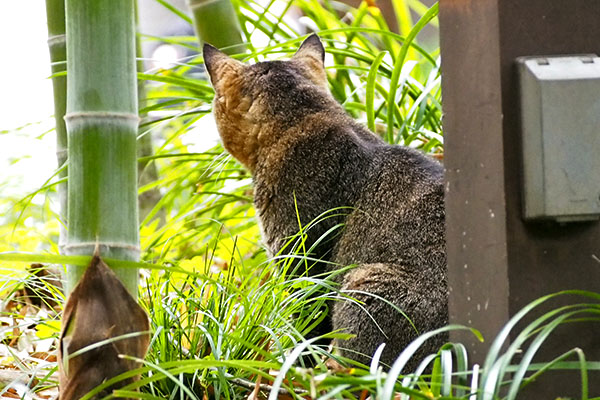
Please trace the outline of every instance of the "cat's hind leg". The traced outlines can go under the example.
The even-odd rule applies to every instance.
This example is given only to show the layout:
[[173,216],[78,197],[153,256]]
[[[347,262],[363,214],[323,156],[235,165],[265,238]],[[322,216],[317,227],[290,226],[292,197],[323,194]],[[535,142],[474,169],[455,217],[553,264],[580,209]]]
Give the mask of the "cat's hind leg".
[[[369,365],[373,354],[381,343],[386,343],[380,361],[390,366],[405,347],[420,334],[447,324],[447,294],[439,288],[439,282],[427,283],[415,278],[414,274],[407,273],[401,266],[384,264],[363,264],[351,270],[344,276],[341,287],[341,299],[334,301],[332,318],[334,330],[341,330],[355,336],[346,340],[337,340],[336,345],[344,356]],[[437,352],[447,340],[447,336],[441,335],[428,340],[412,358],[404,371],[415,368],[426,355]]]

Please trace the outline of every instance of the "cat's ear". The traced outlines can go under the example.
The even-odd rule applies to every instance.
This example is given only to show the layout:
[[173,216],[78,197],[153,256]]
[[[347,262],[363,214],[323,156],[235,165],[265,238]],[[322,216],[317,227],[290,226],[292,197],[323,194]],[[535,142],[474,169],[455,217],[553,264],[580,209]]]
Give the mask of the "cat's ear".
[[324,62],[325,56],[325,50],[319,38],[316,34],[311,34],[302,44],[296,53],[291,59],[298,64],[299,64],[311,81],[327,90],[328,90],[327,76],[325,70]]
[[321,68],[324,68],[325,50],[321,41],[317,34],[312,34],[302,43],[298,50],[293,57],[293,59],[298,60],[308,60],[312,61],[312,63],[316,62]]
[[203,56],[206,69],[210,77],[213,86],[217,92],[224,83],[223,81],[234,76],[239,74],[244,67],[244,64],[230,57],[213,46],[207,43],[205,43],[203,47]]

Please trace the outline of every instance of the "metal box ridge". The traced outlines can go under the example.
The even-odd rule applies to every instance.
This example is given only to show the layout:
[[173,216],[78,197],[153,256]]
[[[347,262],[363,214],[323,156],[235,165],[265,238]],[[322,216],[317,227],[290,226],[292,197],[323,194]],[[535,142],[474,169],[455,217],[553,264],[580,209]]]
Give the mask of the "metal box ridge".
[[593,54],[579,55],[519,57],[517,61],[520,86],[521,134],[522,142],[522,183],[523,217],[527,220],[551,220],[562,222],[596,220],[600,218],[600,57]]

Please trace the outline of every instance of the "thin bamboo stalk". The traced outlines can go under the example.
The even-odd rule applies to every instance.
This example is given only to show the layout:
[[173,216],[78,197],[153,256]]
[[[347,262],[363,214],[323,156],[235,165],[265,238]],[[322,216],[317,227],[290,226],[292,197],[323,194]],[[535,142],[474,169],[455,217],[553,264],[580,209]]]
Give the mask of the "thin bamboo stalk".
[[[161,198],[160,190],[156,187],[139,195],[139,217],[140,223],[152,211]],[[138,186],[141,187],[158,180],[158,172],[156,164],[151,161],[138,161]],[[141,128],[138,133],[137,146],[138,159],[153,155],[154,153],[152,132],[142,132]],[[137,73],[144,73],[144,66],[143,53],[140,36],[136,34]],[[139,79],[137,83],[139,109],[142,109],[147,96],[145,81]],[[164,209],[161,209],[154,218],[158,218],[161,225],[165,224],[165,214]],[[136,26],[139,30],[139,7],[137,1],[134,3],[135,11]],[[147,119],[147,114],[139,112],[139,116],[141,120]]]
[[[67,82],[67,114],[65,118],[69,143],[68,228],[68,238],[64,248],[67,255],[92,255],[97,246],[102,257],[129,260],[139,260],[136,140],[138,126],[135,53],[135,24],[133,0],[66,0],[67,64],[68,73]],[[137,269],[115,268],[115,273],[135,298],[137,291]],[[85,267],[67,266],[67,291],[71,291],[85,271]]]
[[[60,74],[66,71],[66,47],[65,24],[65,7],[64,0],[46,0],[46,5],[48,32],[48,43],[51,61],[52,77],[54,100],[54,112],[56,127],[56,153],[59,168],[63,168],[59,173],[59,179],[67,178],[67,170],[66,166],[68,141],[64,118],[66,110],[66,90],[67,81],[66,76]],[[57,188],[58,192],[60,210],[59,214],[61,222],[59,241],[59,247],[61,250],[66,240],[67,192],[67,183],[60,183]]]
[[246,48],[243,43],[242,32],[239,20],[234,8],[230,0],[188,0],[188,4],[192,12],[195,27],[197,35],[201,43],[208,43],[220,49],[227,54],[234,54],[244,52]]

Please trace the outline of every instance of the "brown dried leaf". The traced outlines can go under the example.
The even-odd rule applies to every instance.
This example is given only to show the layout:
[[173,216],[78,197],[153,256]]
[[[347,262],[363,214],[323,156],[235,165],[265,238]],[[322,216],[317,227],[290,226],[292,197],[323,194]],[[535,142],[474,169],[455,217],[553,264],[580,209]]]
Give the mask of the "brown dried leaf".
[[55,268],[51,268],[38,263],[32,264],[27,269],[30,275],[26,281],[23,290],[25,301],[39,308],[45,306],[53,308],[59,305],[49,286],[54,286],[58,290],[62,290],[62,285],[60,277],[60,272]]
[[56,354],[45,352],[34,352],[30,354],[30,357],[39,359],[44,361],[51,362],[56,362],[57,358]]
[[325,360],[325,364],[328,370],[333,372],[336,373],[344,372],[348,372],[352,369],[343,366],[336,361],[336,360],[332,358],[328,358]]
[[5,398],[9,398],[20,399],[21,397],[15,389],[11,388],[8,388],[3,395]]
[[[149,344],[149,322],[146,314],[106,264],[96,255],[80,281],[69,296],[63,315],[63,326],[60,338],[58,359],[60,375],[59,382],[61,400],[78,399],[102,382],[139,366],[135,361],[119,358],[120,354],[140,358],[144,357]],[[146,332],[141,335],[124,339],[117,339],[99,347],[91,349],[73,357],[68,357],[79,350],[104,340],[136,332]],[[101,397],[140,378],[135,377],[123,380],[103,390],[95,397]]]
[[247,398],[247,400],[258,400],[262,397],[259,396],[261,387],[262,376],[259,375],[256,380],[256,383],[253,389],[253,390]]

